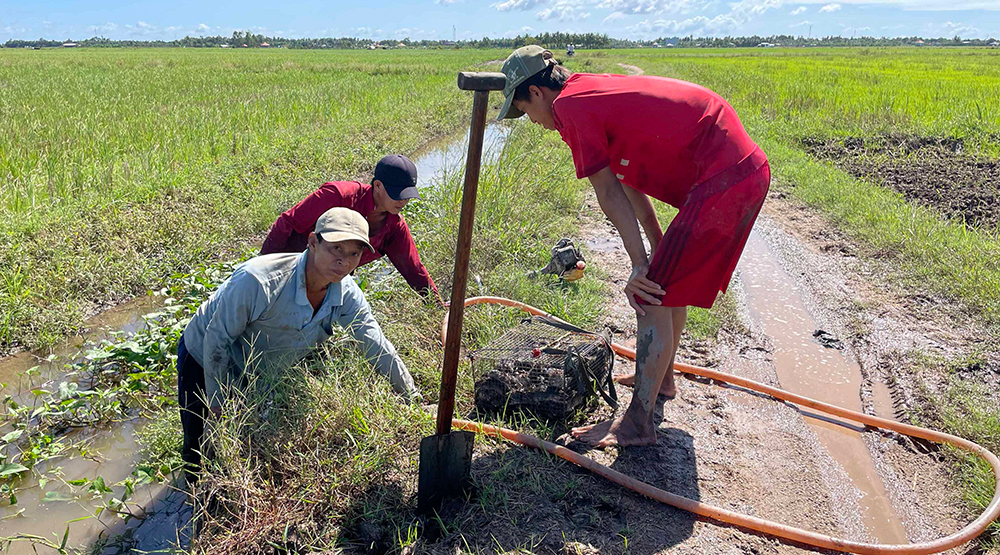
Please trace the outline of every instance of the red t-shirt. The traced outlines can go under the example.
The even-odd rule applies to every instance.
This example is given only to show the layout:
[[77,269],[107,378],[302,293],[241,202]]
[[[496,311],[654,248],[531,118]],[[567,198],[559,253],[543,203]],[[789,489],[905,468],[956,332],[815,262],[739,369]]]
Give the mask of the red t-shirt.
[[588,177],[609,165],[622,183],[675,207],[683,205],[694,186],[734,166],[758,148],[746,132],[733,108],[720,96],[708,89],[692,83],[663,77],[576,73],[569,78],[553,104],[555,124],[563,139],[571,149],[578,179]]
[[[272,227],[261,248],[261,255],[280,252],[301,252],[306,249],[308,236],[314,229],[319,216],[333,207],[347,207],[367,217],[375,208],[374,196],[372,186],[358,182],[328,182],[299,203],[282,214]],[[375,252],[364,249],[359,267],[386,255],[411,287],[422,294],[434,296],[440,299],[437,289],[428,271],[421,261],[414,240],[404,219],[398,214],[388,214],[379,230],[368,238]]]

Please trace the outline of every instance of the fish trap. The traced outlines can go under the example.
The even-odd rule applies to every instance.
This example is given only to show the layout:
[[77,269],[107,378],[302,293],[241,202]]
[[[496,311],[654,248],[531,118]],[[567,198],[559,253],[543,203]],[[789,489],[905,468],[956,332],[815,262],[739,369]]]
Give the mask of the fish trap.
[[614,355],[608,339],[602,336],[550,318],[535,316],[524,320],[485,347],[473,351],[468,354],[477,380],[475,384],[475,407],[480,414],[493,415],[522,411],[546,420],[562,420],[592,397],[599,395],[613,407],[617,408],[617,398],[612,378]]

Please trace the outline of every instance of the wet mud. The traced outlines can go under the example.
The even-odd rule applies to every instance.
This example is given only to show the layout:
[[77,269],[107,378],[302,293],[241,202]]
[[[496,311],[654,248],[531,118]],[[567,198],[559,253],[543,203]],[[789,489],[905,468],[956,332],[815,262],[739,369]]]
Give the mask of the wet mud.
[[1000,161],[977,156],[968,152],[961,139],[911,136],[880,136],[868,138],[826,139],[806,138],[801,141],[806,151],[819,159],[828,160],[857,178],[869,180],[898,192],[908,200],[931,208],[950,218],[964,220],[968,225],[992,231],[1000,227]]

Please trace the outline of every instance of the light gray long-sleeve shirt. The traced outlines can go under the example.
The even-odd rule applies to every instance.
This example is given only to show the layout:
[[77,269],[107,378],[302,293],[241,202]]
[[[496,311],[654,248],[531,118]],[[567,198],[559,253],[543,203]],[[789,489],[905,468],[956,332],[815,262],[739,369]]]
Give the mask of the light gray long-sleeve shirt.
[[307,252],[258,256],[240,265],[198,310],[184,331],[184,342],[189,353],[204,368],[206,395],[212,407],[220,406],[222,399],[222,384],[241,374],[248,364],[290,366],[307,355],[313,347],[329,338],[333,333],[333,323],[343,327],[360,343],[361,351],[378,372],[389,380],[394,390],[410,400],[417,398],[418,394],[408,370],[374,318],[367,300],[350,275],[340,282],[330,284],[321,306],[315,312],[307,297],[305,280]]

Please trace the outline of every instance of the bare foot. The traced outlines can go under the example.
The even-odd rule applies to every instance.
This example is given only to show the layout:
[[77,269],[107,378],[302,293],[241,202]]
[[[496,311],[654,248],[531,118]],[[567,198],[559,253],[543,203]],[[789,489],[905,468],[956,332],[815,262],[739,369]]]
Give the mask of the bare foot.
[[[617,383],[626,387],[633,387],[635,380],[635,374],[617,374],[613,376],[613,380]],[[669,388],[666,383],[666,378],[660,388],[658,395],[664,395],[669,401],[675,398],[677,393],[676,386]]]
[[624,416],[596,424],[575,428],[571,430],[572,435],[577,439],[598,448],[615,445],[622,446],[649,445],[656,443],[656,434],[655,429],[640,430],[633,420]]

